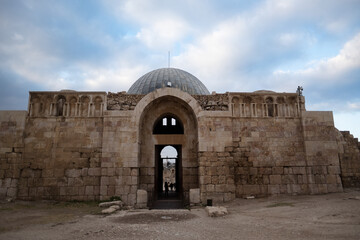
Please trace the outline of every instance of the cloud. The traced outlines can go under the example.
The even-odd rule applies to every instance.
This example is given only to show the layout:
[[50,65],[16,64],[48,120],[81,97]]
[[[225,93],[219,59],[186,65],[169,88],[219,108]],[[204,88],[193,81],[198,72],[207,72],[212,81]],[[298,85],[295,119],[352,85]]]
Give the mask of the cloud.
[[[297,84],[303,85],[305,88],[312,89],[321,93],[321,89],[324,95],[321,97],[327,101],[332,100],[338,101],[359,95],[354,90],[359,89],[360,81],[359,83],[360,65],[360,32],[351,39],[345,43],[343,47],[336,56],[316,61],[313,60],[309,65],[302,69],[290,70],[277,70],[273,72],[271,79],[276,85],[281,85],[281,83],[286,83],[284,89],[288,88]],[[340,94],[342,93],[347,93],[344,95]]]
[[334,115],[334,120],[336,128],[342,131],[350,131],[351,135],[352,133],[354,137],[359,138],[360,138],[360,130],[359,125],[357,119],[360,119],[360,111],[356,111],[354,112],[341,112],[339,113],[335,112]]
[[172,49],[176,43],[184,39],[190,29],[186,22],[179,19],[166,19],[154,23],[150,26],[147,26],[141,29],[136,35],[137,38],[145,44],[148,48],[161,50],[168,49]]
[[347,105],[349,109],[353,110],[360,111],[360,102],[351,102],[353,103],[349,102],[348,101]]
[[313,79],[315,78],[327,84],[335,84],[341,82],[355,80],[353,79],[343,79],[342,76],[348,72],[355,70],[360,68],[360,32],[355,37],[346,43],[337,56],[322,60],[313,63],[313,66],[300,71],[295,72],[295,74],[299,74],[309,79]]
[[[360,17],[356,11],[360,6],[358,1],[346,0],[342,2],[331,0],[325,4],[318,0],[273,0],[244,2],[240,1],[196,1],[132,0],[119,2],[114,0],[98,1],[90,1],[86,4],[74,1],[59,2],[55,1],[13,1],[5,0],[0,11],[0,72],[10,71],[12,75],[6,75],[7,79],[16,77],[28,91],[41,89],[56,90],[67,88],[78,90],[99,90],[118,91],[127,90],[134,81],[148,71],[167,65],[167,50],[171,51],[173,57],[170,65],[189,71],[203,81],[210,91],[252,91],[260,89],[267,89],[279,91],[295,91],[298,85],[304,85],[307,96],[314,99],[319,89],[326,83],[327,93],[336,96],[334,101],[354,103],[358,101],[347,97],[339,101],[341,93],[355,90],[354,80],[358,70],[355,39],[349,41],[356,33],[354,29],[359,29]],[[327,101],[319,97],[327,96],[322,93],[315,101],[319,103]],[[344,89],[339,88],[339,79],[343,79]],[[334,93],[330,86],[336,86],[340,93]],[[5,85],[4,75],[0,75],[0,81]],[[346,91],[345,85],[352,88]]]

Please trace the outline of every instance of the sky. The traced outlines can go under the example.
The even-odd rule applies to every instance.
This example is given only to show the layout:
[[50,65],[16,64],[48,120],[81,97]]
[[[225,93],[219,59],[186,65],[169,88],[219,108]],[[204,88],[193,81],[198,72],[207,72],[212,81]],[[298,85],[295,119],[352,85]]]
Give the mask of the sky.
[[64,89],[114,92],[127,91],[136,80],[149,71],[168,66],[168,52],[170,51],[170,66],[190,72],[204,83],[211,92],[250,92],[258,90],[270,90],[278,92],[295,92],[298,86],[303,86],[307,111],[333,111],[336,128],[349,131],[356,137],[360,137],[360,0],[214,0],[127,0],[0,0],[0,110],[27,110],[28,91],[58,91]]

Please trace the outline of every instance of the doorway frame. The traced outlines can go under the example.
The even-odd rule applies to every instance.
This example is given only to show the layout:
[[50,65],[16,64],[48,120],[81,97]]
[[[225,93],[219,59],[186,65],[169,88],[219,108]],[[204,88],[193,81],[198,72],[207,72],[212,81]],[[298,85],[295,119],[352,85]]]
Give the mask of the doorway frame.
[[162,162],[163,158],[161,158],[161,152],[166,146],[170,146],[175,148],[178,154],[175,167],[175,178],[177,197],[178,200],[182,200],[184,195],[183,190],[183,183],[182,156],[182,145],[180,144],[156,144],[155,147],[155,165],[154,184],[155,182],[154,191],[154,201],[159,200],[159,196],[162,192],[163,178],[163,169]]

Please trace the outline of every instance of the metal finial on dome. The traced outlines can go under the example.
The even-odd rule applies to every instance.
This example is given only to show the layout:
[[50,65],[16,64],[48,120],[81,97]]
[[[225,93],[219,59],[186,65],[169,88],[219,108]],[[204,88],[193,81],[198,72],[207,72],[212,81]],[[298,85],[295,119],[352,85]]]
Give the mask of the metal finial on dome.
[[168,51],[168,68],[170,68],[170,51]]

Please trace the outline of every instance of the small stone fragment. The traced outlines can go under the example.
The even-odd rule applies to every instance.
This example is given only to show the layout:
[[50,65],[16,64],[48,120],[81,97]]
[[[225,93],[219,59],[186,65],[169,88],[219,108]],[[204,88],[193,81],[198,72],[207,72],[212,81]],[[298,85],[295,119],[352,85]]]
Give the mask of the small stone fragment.
[[122,206],[124,205],[122,201],[113,201],[109,202],[103,202],[99,204],[99,207],[103,207],[106,208],[110,207],[114,205],[116,205],[120,207],[124,207]]
[[214,207],[210,206],[207,206],[205,209],[208,214],[208,216],[213,217],[215,217],[224,216],[228,214],[227,208],[219,206],[212,206]]
[[112,205],[114,206],[110,206],[109,208],[102,210],[102,213],[105,214],[110,214],[120,209],[120,206],[116,205]]

